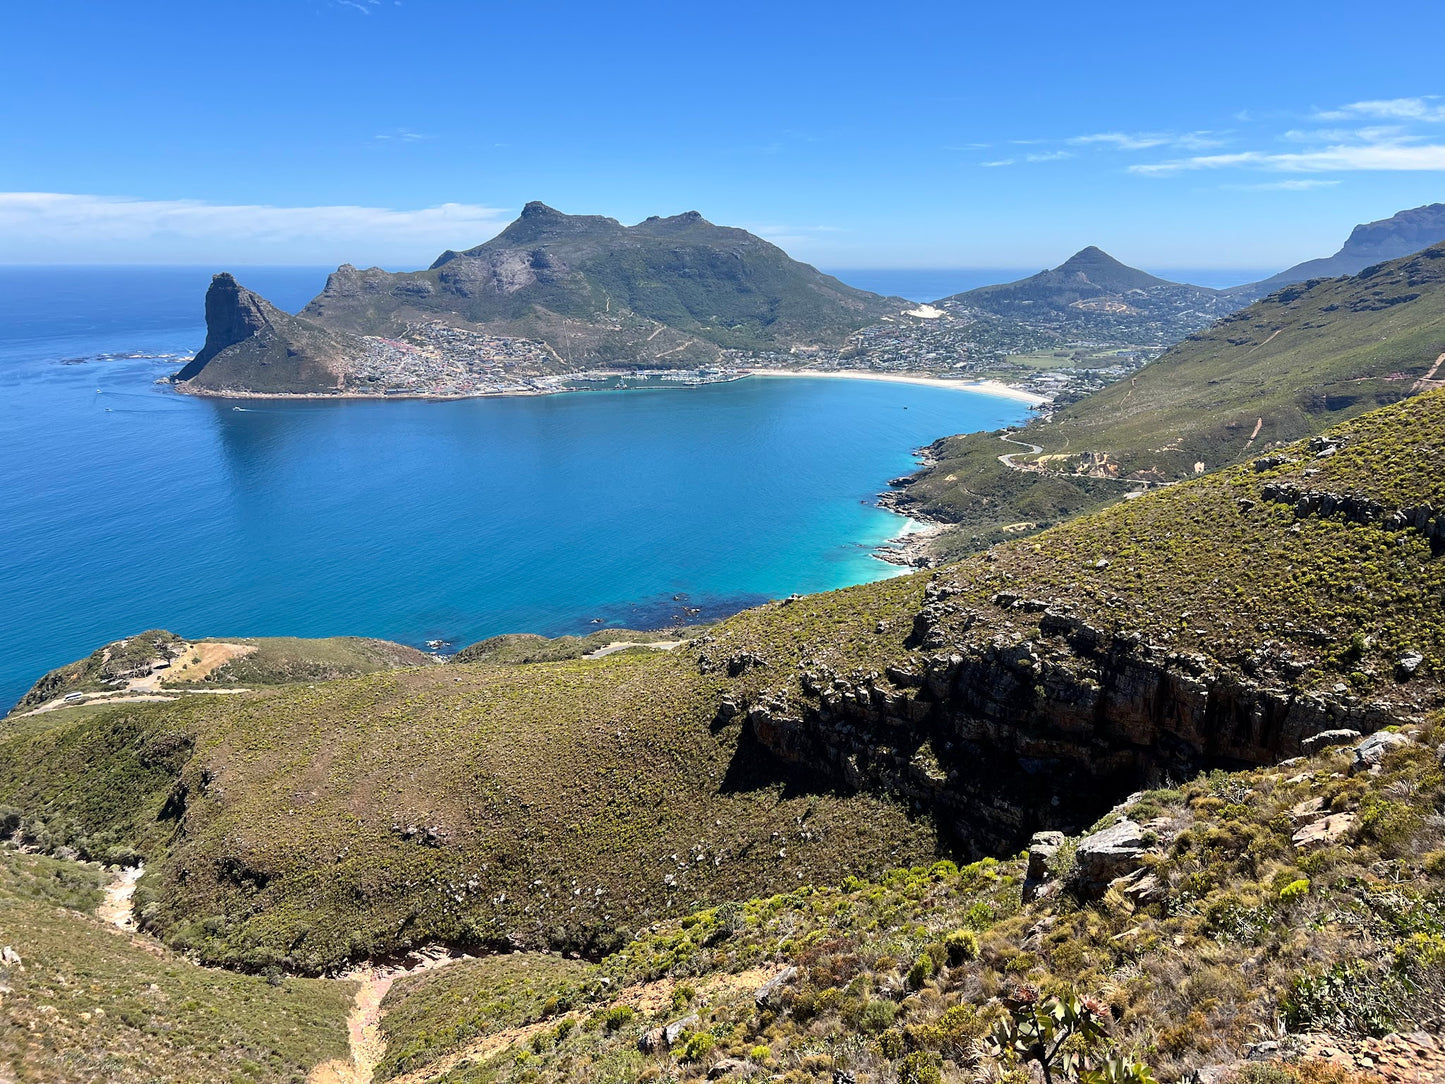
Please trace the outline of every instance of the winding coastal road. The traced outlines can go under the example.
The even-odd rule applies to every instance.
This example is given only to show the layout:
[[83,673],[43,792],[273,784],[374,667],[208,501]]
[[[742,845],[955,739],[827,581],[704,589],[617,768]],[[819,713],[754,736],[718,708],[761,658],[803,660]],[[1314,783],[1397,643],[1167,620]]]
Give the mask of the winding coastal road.
[[1037,469],[1018,465],[1013,461],[1016,456],[1027,454],[1040,454],[1043,450],[1041,446],[1013,439],[1002,435],[999,440],[1028,449],[1028,452],[1003,453],[997,457],[998,461],[1010,469],[1019,470]]

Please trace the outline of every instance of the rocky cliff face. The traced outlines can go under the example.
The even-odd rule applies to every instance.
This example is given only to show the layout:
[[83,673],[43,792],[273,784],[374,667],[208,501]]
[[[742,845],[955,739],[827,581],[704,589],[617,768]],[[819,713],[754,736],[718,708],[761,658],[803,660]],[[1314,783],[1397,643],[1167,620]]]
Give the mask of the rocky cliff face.
[[[945,573],[931,581],[911,639],[921,653],[882,671],[838,673],[825,664],[805,661],[796,674],[799,696],[774,688],[751,702],[724,701],[721,718],[741,717],[757,742],[787,762],[823,767],[848,788],[882,790],[908,797],[917,811],[933,814],[975,855],[1014,852],[1039,828],[1082,829],[1131,789],[1194,776],[1202,769],[1268,763],[1299,753],[1302,741],[1321,731],[1344,728],[1368,732],[1413,715],[1412,705],[1390,696],[1365,700],[1341,693],[1301,694],[1291,688],[1304,666],[1288,651],[1260,651],[1246,664],[1253,673],[1232,671],[1206,656],[1097,626],[1068,606],[998,594],[991,614],[956,600],[958,585]],[[1009,630],[996,631],[1000,609],[1012,619]]]
[[209,361],[227,348],[243,342],[270,326],[268,314],[275,307],[253,292],[241,286],[231,274],[223,272],[214,276],[205,299],[207,334],[205,345],[177,375],[176,380],[185,381],[199,374]]
[[286,313],[238,283],[228,272],[215,275],[206,295],[207,338],[203,349],[173,377],[180,390],[200,394],[302,394],[343,390],[349,361],[367,353],[359,337],[323,328],[313,322]]

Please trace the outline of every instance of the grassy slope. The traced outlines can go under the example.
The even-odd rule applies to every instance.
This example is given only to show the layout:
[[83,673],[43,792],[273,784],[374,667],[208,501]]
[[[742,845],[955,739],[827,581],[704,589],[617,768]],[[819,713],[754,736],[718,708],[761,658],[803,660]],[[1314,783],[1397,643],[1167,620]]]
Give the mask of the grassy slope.
[[567,636],[549,638],[534,634],[505,634],[489,638],[462,649],[450,661],[454,663],[483,662],[494,664],[524,664],[574,659],[616,643],[642,644],[693,638],[705,632],[706,625],[644,632],[626,629],[610,628],[581,637]]
[[345,636],[319,639],[303,639],[291,637],[227,638],[222,642],[255,646],[257,651],[226,662],[205,679],[206,684],[231,685],[278,684],[302,681],[321,681],[413,666],[433,664],[435,658],[415,648],[387,641],[361,637]]
[[[1047,993],[1076,991],[1100,998],[1113,1016],[1111,1045],[1149,1063],[1163,1080],[1177,1079],[1196,1066],[1235,1059],[1283,1020],[1294,1033],[1330,1028],[1339,1038],[1410,1029],[1437,1016],[1445,970],[1445,834],[1425,813],[1445,799],[1445,784],[1434,748],[1442,731],[1426,726],[1375,775],[1347,776],[1349,755],[1335,750],[1281,769],[1212,773],[1171,789],[1150,792],[1115,813],[1149,824],[1155,842],[1142,861],[1160,886],[1153,901],[1132,900],[1115,888],[1093,903],[1054,889],[1035,902],[1021,903],[1022,859],[988,860],[960,870],[946,863],[732,904],[661,925],[589,971],[559,970],[548,958],[485,962],[398,983],[388,998],[386,1076],[490,1034],[501,1039],[435,1080],[450,1084],[699,1078],[722,1056],[736,1057],[789,1084],[830,1079],[836,1067],[869,1084],[943,1068],[945,1081],[999,1071],[975,1044],[1002,1012],[996,995],[1025,982]],[[1301,820],[1290,810],[1311,798],[1356,820],[1336,845],[1299,850],[1290,841]],[[689,1059],[685,1043],[657,1055],[637,1052],[640,1034],[695,1011],[706,1052]],[[748,968],[775,974],[786,965],[798,969],[765,1009],[753,1002],[760,979],[733,979]],[[1347,1082],[1355,1078],[1300,1066],[1265,1079]],[[1051,865],[1057,879],[1068,876],[1076,841],[1067,841]],[[965,932],[952,956],[947,939]]]
[[[154,847],[174,825],[155,820],[173,794],[185,796],[184,830],[164,852],[151,918],[171,941],[213,958],[260,968],[281,958],[308,970],[437,938],[463,943],[579,944],[714,900],[845,870],[876,870],[934,852],[933,834],[886,800],[808,792],[737,752],[736,735],[714,736],[707,727],[716,705],[716,683],[698,681],[691,659],[623,656],[533,667],[438,666],[214,700],[198,698],[105,716],[7,746],[0,794],[46,820],[53,842],[78,842],[93,852],[130,832]],[[147,749],[167,733],[195,738],[181,787],[173,791],[175,763],[155,767]],[[126,752],[102,757],[102,746]]]
[[206,970],[105,925],[92,916],[105,876],[99,869],[0,848],[0,941],[19,953],[23,967],[0,967],[0,1056],[0,1075],[24,1084],[77,1084],[98,1080],[123,1084],[226,1082],[301,1082],[312,1065],[347,1053],[345,1019],[351,1000],[351,984],[287,978],[279,981]]
[[[1129,479],[1168,481],[1190,476],[1197,461],[1212,470],[1406,396],[1445,348],[1445,245],[1344,278],[1283,290],[1177,345],[1135,376],[1058,411],[1051,420],[1032,424],[1017,438],[1044,447],[1049,475],[1011,471],[995,459],[1002,452],[1025,451],[988,433],[948,438],[932,448],[936,461],[906,492],[906,500],[925,511],[965,526],[939,551],[945,555],[969,548],[973,535],[989,543],[1003,524],[1035,520],[1042,526],[1103,505],[1122,493]],[[1101,477],[1097,482],[1077,478],[1083,470]],[[1036,458],[1024,453],[1016,462],[1028,465]]]
[[[1445,676],[1445,566],[1421,532],[1351,524],[1342,515],[1298,517],[1290,505],[1265,500],[1261,490],[1275,482],[1376,499],[1385,506],[1445,505],[1445,391],[1437,391],[1362,417],[1331,431],[1345,442],[1337,454],[1320,459],[1303,444],[1289,447],[1285,461],[1266,471],[1241,466],[1147,495],[1035,536],[1000,546],[933,574],[956,605],[945,629],[950,651],[1003,636],[1010,642],[1048,640],[1038,629],[1039,615],[1000,606],[992,600],[1000,592],[1040,601],[1107,633],[1137,636],[1168,651],[1200,653],[1222,674],[1241,673],[1256,653],[1265,650],[1304,664],[1288,689],[1295,694],[1329,688],[1344,678],[1360,696],[1402,694],[1391,675],[1400,652],[1419,649],[1428,659],[1419,678]],[[719,626],[709,651],[723,658],[747,650],[773,663],[744,677],[755,696],[770,691],[799,696],[793,672],[805,658],[842,672],[876,670],[897,659],[893,627],[877,632],[884,599],[911,618],[912,604],[901,596],[918,589],[916,576],[748,611]],[[1368,641],[1356,650],[1355,633]]]

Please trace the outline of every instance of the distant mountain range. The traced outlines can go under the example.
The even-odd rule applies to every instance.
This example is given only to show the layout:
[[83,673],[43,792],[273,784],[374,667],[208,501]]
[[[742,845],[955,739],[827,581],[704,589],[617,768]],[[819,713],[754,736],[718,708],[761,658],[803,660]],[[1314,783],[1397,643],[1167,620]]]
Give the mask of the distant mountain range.
[[1165,280],[1124,264],[1093,245],[1082,250],[1057,267],[1014,282],[982,287],[934,302],[945,309],[984,312],[1058,332],[1062,337],[1096,334],[1128,342],[1170,344],[1286,286],[1315,279],[1354,275],[1374,264],[1400,258],[1445,241],[1445,204],[1433,204],[1399,212],[1387,219],[1356,226],[1342,248],[1331,257],[1307,261],[1260,281],[1220,290]]
[[947,437],[931,446],[927,469],[896,484],[892,506],[964,526],[950,538],[957,552],[998,541],[1022,530],[1048,526],[1118,499],[1127,490],[1173,482],[1274,450],[1279,445],[1317,434],[1333,424],[1445,384],[1445,243],[1402,258],[1372,265],[1357,275],[1290,285],[1192,335],[1131,376],[1042,417],[1001,443],[996,432]]
[[331,275],[323,291],[296,318],[283,314],[227,276],[217,277],[207,301],[208,345],[178,377],[186,390],[205,392],[446,393],[485,383],[597,367],[684,368],[717,363],[727,350],[792,352],[841,345],[849,333],[911,306],[906,302],[849,287],[744,230],[713,225],[695,211],[627,226],[602,216],[571,216],[534,201],[497,238],[462,252],[447,250],[425,271],[397,273],[344,265]]
[[1287,285],[1312,279],[1353,275],[1376,263],[1406,256],[1445,240],[1445,203],[1436,203],[1398,212],[1389,218],[1356,226],[1342,248],[1332,256],[1303,262],[1259,282],[1233,288],[1228,293],[1255,299]]

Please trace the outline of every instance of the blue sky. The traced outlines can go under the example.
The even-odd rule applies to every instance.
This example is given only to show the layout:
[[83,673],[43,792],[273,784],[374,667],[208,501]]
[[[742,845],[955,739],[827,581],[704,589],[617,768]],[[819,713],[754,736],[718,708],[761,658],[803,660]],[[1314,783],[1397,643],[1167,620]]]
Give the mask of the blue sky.
[[696,208],[715,222],[748,227],[822,267],[1044,267],[1091,243],[1145,268],[1274,268],[1335,251],[1353,224],[1445,198],[1445,96],[1439,60],[1445,5],[1409,1],[1373,7],[1329,2],[1039,4],[922,3],[907,7],[845,3],[463,3],[438,0],[253,0],[245,4],[55,0],[0,7],[0,262],[104,262],[425,264],[440,250],[484,241],[531,199],[628,221]]

